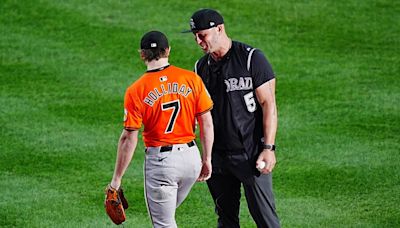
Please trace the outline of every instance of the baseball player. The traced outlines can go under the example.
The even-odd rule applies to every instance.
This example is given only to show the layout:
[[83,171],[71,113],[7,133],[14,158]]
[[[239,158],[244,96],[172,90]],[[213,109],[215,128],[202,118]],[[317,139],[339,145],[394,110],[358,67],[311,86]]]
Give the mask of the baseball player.
[[269,63],[261,51],[243,43],[231,40],[226,33],[223,17],[216,11],[211,9],[203,9],[194,13],[190,20],[190,32],[194,33],[195,41],[206,54],[195,63],[195,71],[203,80],[214,102],[214,108],[212,112],[215,134],[212,157],[213,172],[211,177],[207,182],[211,194],[214,200],[216,211],[218,215],[218,227],[227,227],[232,228],[239,227],[239,208],[241,193],[241,185],[243,185],[249,211],[258,227],[280,227],[279,220],[276,211],[272,189],[272,177],[271,173],[276,163],[275,152],[275,138],[277,127],[277,112],[275,98],[275,76]]
[[[140,55],[147,67],[147,71],[126,90],[124,105],[125,110],[124,127],[118,145],[117,158],[113,177],[110,186],[114,189],[118,189],[121,183],[121,179],[131,160],[137,144],[139,130],[144,124],[143,139],[146,147],[145,152],[144,172],[145,180],[145,196],[149,215],[154,227],[177,227],[174,216],[176,208],[183,202],[196,180],[201,181],[207,180],[211,174],[211,153],[213,141],[213,125],[210,111],[213,107],[213,103],[200,77],[194,73],[169,64],[168,60],[170,49],[166,36],[158,31],[152,31],[147,33],[142,37]],[[200,127],[200,137],[202,145],[202,158],[195,142],[195,118],[198,122]]]

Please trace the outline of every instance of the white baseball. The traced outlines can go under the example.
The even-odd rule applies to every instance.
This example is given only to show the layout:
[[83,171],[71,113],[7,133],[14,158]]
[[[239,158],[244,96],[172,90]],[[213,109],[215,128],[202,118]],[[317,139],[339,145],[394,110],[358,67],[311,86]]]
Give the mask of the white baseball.
[[264,161],[260,161],[262,162],[259,162],[257,167],[256,168],[260,171],[265,168],[266,164]]

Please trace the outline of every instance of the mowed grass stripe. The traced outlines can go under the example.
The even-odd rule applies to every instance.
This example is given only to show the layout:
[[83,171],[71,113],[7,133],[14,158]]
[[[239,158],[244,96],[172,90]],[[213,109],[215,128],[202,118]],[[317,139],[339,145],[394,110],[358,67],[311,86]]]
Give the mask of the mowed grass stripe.
[[[14,97],[14,104],[6,103],[11,107],[22,107],[20,115],[15,112],[6,117],[9,121],[9,129],[16,129],[20,131],[11,138],[2,138],[10,144],[10,151],[16,152],[8,159],[2,160],[5,164],[4,168],[14,173],[10,179],[18,180],[20,176],[27,175],[31,178],[40,177],[43,197],[34,197],[29,205],[36,205],[44,209],[38,211],[36,207],[27,209],[25,214],[21,215],[14,225],[21,225],[28,221],[38,227],[75,226],[69,222],[52,223],[47,220],[41,221],[48,213],[56,208],[66,208],[60,215],[53,214],[53,219],[64,220],[73,219],[90,211],[98,215],[100,211],[89,208],[73,213],[68,213],[73,208],[90,202],[97,202],[92,205],[98,208],[101,203],[103,185],[110,179],[99,181],[98,177],[111,174],[109,170],[102,172],[99,160],[90,162],[94,156],[105,157],[107,164],[111,169],[113,165],[111,161],[115,158],[115,135],[112,141],[100,142],[110,131],[116,128],[108,123],[106,129],[99,121],[103,115],[111,110],[121,109],[118,118],[122,119],[122,107],[116,100],[121,101],[121,95],[124,89],[119,89],[119,94],[114,91],[106,91],[97,90],[96,85],[81,85],[85,81],[102,78],[97,76],[107,68],[112,68],[112,63],[92,62],[95,58],[76,52],[63,42],[49,40],[46,34],[39,34],[35,35],[23,33],[14,37],[22,38],[9,43],[22,44],[19,48],[24,61],[17,56],[15,61],[3,61],[7,64],[17,62],[18,66],[10,66],[15,71],[9,74],[15,77],[9,79],[8,88],[15,86],[15,90],[9,91],[14,96],[20,96],[19,100]],[[31,183],[22,177],[21,186],[15,186],[21,189],[28,189]],[[99,156],[99,152],[107,150],[107,146],[112,147],[109,155],[105,154]],[[58,200],[62,195],[66,195],[64,199],[73,199],[74,203]],[[103,101],[110,99],[111,94],[115,96],[109,103],[116,104],[112,107]],[[83,190],[73,191],[78,186],[91,186]],[[15,47],[8,53],[2,53],[8,58],[14,53]],[[102,212],[103,224],[111,224]],[[13,145],[26,145],[17,150]],[[78,65],[80,69],[71,68],[70,65]],[[55,206],[51,208],[45,206],[50,203]],[[56,190],[56,194],[48,194],[52,190]],[[91,70],[99,68],[99,72]],[[18,205],[24,204],[23,199]],[[6,218],[4,221],[13,221]],[[93,128],[97,124],[99,128]]]

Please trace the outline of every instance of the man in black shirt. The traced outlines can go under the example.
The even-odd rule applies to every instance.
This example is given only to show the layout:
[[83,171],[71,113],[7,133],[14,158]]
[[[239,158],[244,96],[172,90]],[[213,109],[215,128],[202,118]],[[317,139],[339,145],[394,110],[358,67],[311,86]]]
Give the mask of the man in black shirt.
[[276,212],[274,198],[272,190],[272,171],[276,163],[275,152],[275,138],[277,127],[277,112],[275,100],[275,76],[269,63],[261,51],[241,42],[233,41],[226,34],[223,18],[217,11],[210,9],[203,9],[194,13],[190,20],[191,29],[186,32],[193,32],[197,43],[206,54],[196,62],[195,69],[196,73],[201,76],[214,102],[214,108],[212,112],[215,134],[212,157],[213,173],[207,183],[215,204],[215,208],[218,215],[218,227],[234,228],[239,226],[239,209],[241,193],[240,189],[242,183],[244,188],[249,211],[258,227],[280,227],[279,220]]

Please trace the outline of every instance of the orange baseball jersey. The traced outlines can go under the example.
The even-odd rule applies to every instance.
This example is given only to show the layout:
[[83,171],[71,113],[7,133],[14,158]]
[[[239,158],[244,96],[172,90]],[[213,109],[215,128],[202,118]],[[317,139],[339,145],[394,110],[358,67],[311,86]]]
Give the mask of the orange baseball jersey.
[[125,110],[124,123],[125,130],[138,130],[144,124],[143,138],[144,142],[147,147],[153,147],[184,143],[189,142],[195,138],[195,116],[203,113],[212,109],[213,103],[200,77],[193,72],[171,65],[156,70],[148,71],[137,80],[126,90],[124,105]]

